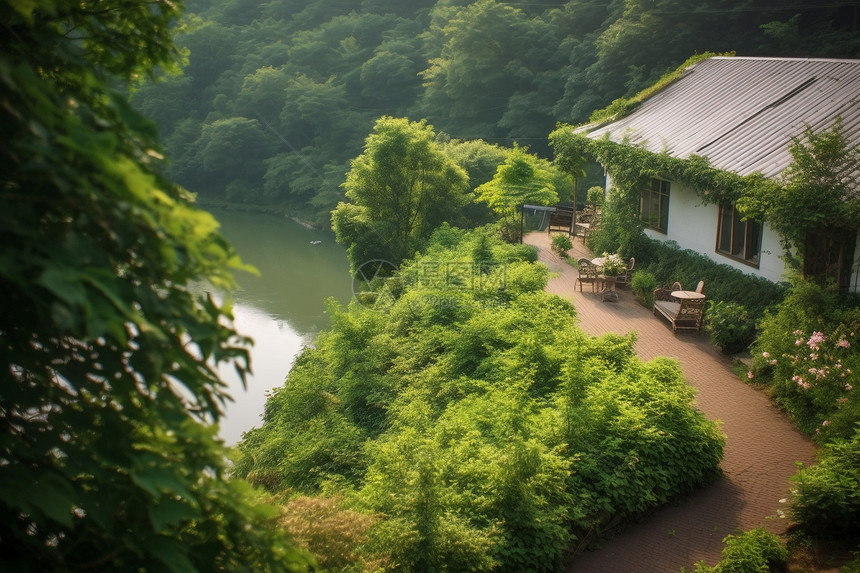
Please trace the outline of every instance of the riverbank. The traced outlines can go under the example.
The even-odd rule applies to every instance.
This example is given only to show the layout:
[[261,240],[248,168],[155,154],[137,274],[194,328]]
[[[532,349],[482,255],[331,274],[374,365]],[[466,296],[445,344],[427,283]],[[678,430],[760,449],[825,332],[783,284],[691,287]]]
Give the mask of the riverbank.
[[310,230],[329,230],[329,228],[317,223],[313,221],[309,213],[301,214],[296,214],[294,207],[283,205],[266,205],[243,203],[236,203],[221,199],[203,198],[198,197],[197,205],[206,210],[217,209],[235,212],[267,215],[285,218],[290,220]]

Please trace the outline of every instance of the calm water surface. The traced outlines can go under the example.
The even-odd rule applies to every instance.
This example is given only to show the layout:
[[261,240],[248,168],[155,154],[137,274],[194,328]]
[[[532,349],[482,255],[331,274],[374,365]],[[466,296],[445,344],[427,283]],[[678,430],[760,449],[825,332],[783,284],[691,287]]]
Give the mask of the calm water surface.
[[255,343],[251,350],[253,376],[248,378],[248,387],[245,391],[231,366],[222,366],[218,371],[229,386],[234,402],[228,405],[219,433],[229,446],[237,443],[244,432],[260,424],[267,393],[282,384],[297,355],[304,346],[311,344],[315,335],[329,324],[325,309],[325,300],[331,296],[345,305],[351,297],[351,279],[345,250],[336,243],[331,232],[308,229],[288,219],[274,216],[210,209],[221,224],[223,234],[235,247],[245,263],[255,266],[262,275],[258,277],[243,272],[236,275],[239,287],[234,296],[235,327],[242,334],[253,338]]

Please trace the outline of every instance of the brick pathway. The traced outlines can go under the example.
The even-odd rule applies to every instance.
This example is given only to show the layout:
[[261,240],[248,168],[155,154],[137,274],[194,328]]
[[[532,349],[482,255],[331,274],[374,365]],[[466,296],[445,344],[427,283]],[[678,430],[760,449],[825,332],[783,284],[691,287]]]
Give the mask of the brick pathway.
[[[589,334],[598,335],[608,332],[626,333],[632,330],[638,334],[636,353],[646,361],[658,356],[674,357],[679,360],[688,382],[698,390],[696,405],[710,419],[720,421],[727,437],[722,469],[725,476],[717,482],[654,512],[640,523],[631,526],[605,542],[600,549],[577,555],[567,570],[578,573],[679,573],[683,566],[689,571],[700,559],[713,566],[719,559],[725,535],[762,526],[777,534],[785,532],[786,520],[778,517],[777,510],[786,509],[778,500],[787,497],[790,485],[788,478],[796,472],[795,462],[815,463],[814,444],[798,432],[787,418],[773,406],[764,394],[749,387],[734,374],[730,360],[715,350],[704,333],[681,332],[675,337],[668,322],[658,318],[635,301],[629,289],[622,289],[617,303],[605,302],[585,284],[583,294],[573,288],[577,270],[553,253],[546,233],[533,233],[525,236],[525,242],[537,246],[540,258],[556,276],[550,279],[547,290],[574,302],[582,329]],[[574,259],[592,256],[578,239],[569,255]]]

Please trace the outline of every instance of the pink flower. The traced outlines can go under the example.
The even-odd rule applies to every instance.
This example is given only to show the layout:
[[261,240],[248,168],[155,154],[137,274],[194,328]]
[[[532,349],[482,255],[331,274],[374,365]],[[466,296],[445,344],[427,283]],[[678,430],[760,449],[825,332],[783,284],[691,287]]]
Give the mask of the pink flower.
[[826,338],[821,331],[815,331],[810,337],[807,344],[811,349],[817,350],[819,345],[826,340]]
[[754,375],[752,371],[748,371],[747,376],[748,379],[753,379],[754,377]]
[[848,398],[844,397],[840,398],[836,401],[840,404],[843,404],[848,402]]
[[771,360],[771,364],[773,365],[777,365],[778,361],[776,359],[772,359],[774,360]]
[[837,344],[839,347],[844,348],[849,348],[850,346],[850,342],[846,339],[841,337]]
[[800,338],[796,340],[795,343],[796,346],[799,346],[803,344],[803,340],[804,339]]
[[830,425],[831,422],[828,420],[826,420],[822,422],[822,426],[826,426]]
[[809,358],[814,361],[815,360],[817,360],[818,356],[818,354],[816,353],[810,353]]
[[769,358],[770,356],[769,352],[766,351],[762,353],[762,356],[765,358]]
[[844,387],[846,391],[850,391],[854,388],[853,387],[850,383],[846,383]]

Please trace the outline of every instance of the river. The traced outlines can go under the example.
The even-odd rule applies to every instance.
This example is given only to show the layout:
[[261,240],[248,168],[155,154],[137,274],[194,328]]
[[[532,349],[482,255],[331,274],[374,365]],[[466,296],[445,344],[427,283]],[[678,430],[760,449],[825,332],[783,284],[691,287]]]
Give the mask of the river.
[[219,436],[229,445],[237,444],[244,432],[260,424],[267,395],[270,390],[282,384],[296,357],[303,347],[312,343],[315,335],[329,324],[325,309],[325,300],[331,296],[345,305],[351,298],[352,286],[345,250],[335,242],[333,232],[308,229],[288,219],[268,215],[209,209],[221,224],[221,232],[234,246],[245,263],[255,266],[262,275],[258,277],[242,271],[235,276],[240,287],[234,293],[234,325],[237,331],[254,339],[255,343],[251,350],[252,371],[246,391],[231,366],[222,365],[218,372],[230,387],[229,392],[234,399],[227,407],[219,429]]

